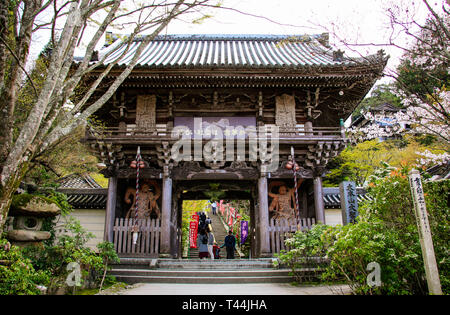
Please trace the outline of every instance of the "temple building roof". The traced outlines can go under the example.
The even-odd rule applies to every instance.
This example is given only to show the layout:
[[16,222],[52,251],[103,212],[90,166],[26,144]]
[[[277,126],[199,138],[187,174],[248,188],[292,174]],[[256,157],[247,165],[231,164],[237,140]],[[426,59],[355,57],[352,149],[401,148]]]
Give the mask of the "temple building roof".
[[75,209],[105,209],[107,198],[107,189],[102,188],[92,177],[87,174],[72,174],[62,178],[57,182],[60,184],[58,191],[66,194],[68,203]]
[[[245,69],[254,68],[275,69],[279,68],[298,69],[316,67],[342,68],[342,66],[354,66],[380,63],[384,64],[387,58],[381,54],[360,58],[351,58],[344,56],[343,52],[333,50],[328,43],[328,33],[318,35],[159,35],[154,38],[142,53],[135,67],[174,69],[185,68],[241,68]],[[128,47],[126,37],[121,38],[109,34],[108,42],[112,42],[104,47],[99,53],[99,60],[106,56],[103,64],[107,65],[117,61],[117,66],[125,66],[129,64],[133,57],[139,44],[144,37],[135,38]]]

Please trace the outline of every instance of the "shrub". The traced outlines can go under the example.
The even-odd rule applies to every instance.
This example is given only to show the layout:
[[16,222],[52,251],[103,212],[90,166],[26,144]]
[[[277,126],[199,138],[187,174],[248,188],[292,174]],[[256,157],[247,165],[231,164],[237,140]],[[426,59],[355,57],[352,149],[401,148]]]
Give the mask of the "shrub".
[[290,238],[285,241],[286,246],[293,248],[290,251],[282,250],[278,256],[281,262],[282,263],[287,265],[292,271],[294,277],[297,282],[310,282],[316,280],[318,276],[318,272],[324,264],[322,259],[325,255],[328,240],[322,236],[331,232],[333,228],[322,224],[313,225],[312,229],[305,232],[298,231]]
[[32,247],[25,250],[25,254],[30,258],[34,266],[40,270],[45,270],[51,274],[48,290],[48,294],[54,294],[61,288],[67,289],[67,280],[72,270],[67,270],[67,266],[71,263],[75,263],[80,266],[81,276],[81,281],[80,285],[91,286],[98,284],[105,267],[104,262],[110,259],[114,259],[110,252],[110,248],[105,244],[100,250],[100,253],[96,253],[86,245],[87,241],[92,238],[92,234],[87,232],[76,219],[70,217],[65,226],[65,234],[60,235],[54,244],[50,245],[44,245],[44,249],[37,249]]
[[36,271],[33,267],[30,260],[24,257],[20,248],[16,246],[11,246],[6,239],[0,239],[0,295],[36,295],[42,293],[37,286],[46,286],[49,281],[49,273],[46,271]]
[[[372,177],[369,190],[372,200],[360,205],[357,223],[344,226],[328,227],[315,226],[312,230],[306,233],[297,232],[293,238],[285,242],[295,248],[285,253],[280,257],[290,263],[292,268],[298,270],[304,262],[314,256],[320,255],[329,259],[329,265],[323,275],[323,279],[331,280],[344,279],[351,287],[355,294],[428,294],[421,248],[407,174],[409,170],[405,167],[401,169],[384,168]],[[436,257],[443,293],[447,295],[450,291],[449,262],[449,252],[448,245],[450,240],[449,203],[450,181],[444,180],[437,182],[425,182],[423,186]],[[370,262],[379,263],[381,270],[381,287],[369,286],[367,282],[368,271],[367,267]]]

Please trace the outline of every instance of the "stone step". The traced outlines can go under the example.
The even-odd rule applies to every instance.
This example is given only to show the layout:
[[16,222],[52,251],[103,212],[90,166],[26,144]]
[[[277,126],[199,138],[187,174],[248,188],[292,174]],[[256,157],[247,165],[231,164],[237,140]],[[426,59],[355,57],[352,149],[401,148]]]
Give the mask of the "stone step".
[[121,258],[120,263],[112,265],[114,269],[153,269],[157,268],[172,269],[230,269],[250,269],[273,268],[272,259],[236,259],[232,260],[222,259],[213,260],[209,259],[164,259],[138,258]]
[[218,277],[265,277],[286,276],[290,276],[291,271],[287,269],[275,270],[260,269],[242,270],[222,270],[224,269],[216,270],[198,270],[194,269],[186,270],[160,269],[151,270],[147,269],[111,269],[110,274],[117,276],[143,276],[172,277],[203,277],[201,278],[209,277],[213,278]]
[[187,271],[182,271],[154,270],[112,270],[109,274],[115,276],[118,281],[124,282],[129,284],[140,283],[179,283],[192,284],[196,283],[201,284],[229,284],[252,283],[287,283],[293,281],[293,277],[287,272],[272,272],[268,273],[263,271],[246,272],[232,271],[217,271],[215,270],[209,273],[201,272],[195,270]]

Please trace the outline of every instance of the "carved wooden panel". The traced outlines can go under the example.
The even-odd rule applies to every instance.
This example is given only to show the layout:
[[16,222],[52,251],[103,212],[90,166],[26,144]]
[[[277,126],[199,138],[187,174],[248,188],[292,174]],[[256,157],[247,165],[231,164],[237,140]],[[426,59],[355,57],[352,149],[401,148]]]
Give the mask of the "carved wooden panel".
[[288,129],[295,128],[296,124],[295,113],[295,97],[292,95],[284,94],[280,96],[277,96],[275,100],[276,102],[276,113],[275,122],[277,126]]
[[137,97],[136,116],[136,126],[137,130],[145,132],[152,132],[156,130],[156,95],[140,95]]

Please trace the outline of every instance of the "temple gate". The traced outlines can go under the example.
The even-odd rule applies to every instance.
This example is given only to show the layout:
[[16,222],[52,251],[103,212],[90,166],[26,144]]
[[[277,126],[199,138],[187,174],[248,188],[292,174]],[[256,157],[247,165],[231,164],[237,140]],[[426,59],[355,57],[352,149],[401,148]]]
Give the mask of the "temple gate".
[[[252,246],[253,257],[269,257],[281,248],[275,237],[282,225],[291,232],[309,227],[316,222],[325,223],[322,182],[328,161],[345,148],[347,142],[342,121],[348,117],[381,74],[388,58],[381,53],[362,59],[349,59],[336,52],[331,51],[326,34],[314,36],[267,36],[245,35],[157,36],[145,50],[134,69],[109,101],[94,115],[105,124],[100,128],[87,130],[85,141],[105,165],[103,173],[109,180],[105,233],[105,239],[114,242],[119,254],[164,257],[181,257],[181,200],[192,199],[209,199],[203,195],[208,183],[219,184],[226,194],[225,199],[247,199],[251,202],[252,230],[255,234],[255,242]],[[135,220],[128,215],[135,201],[136,169],[130,167],[139,146],[144,165],[139,174],[142,190],[139,195],[147,210],[142,210],[139,245],[128,247]],[[134,49],[125,50],[124,43],[115,42],[116,54],[107,45],[99,54],[100,58],[106,54],[105,66],[122,58],[109,74],[111,79],[121,73],[121,62],[126,64],[134,54]],[[94,71],[86,80],[96,80]]]

